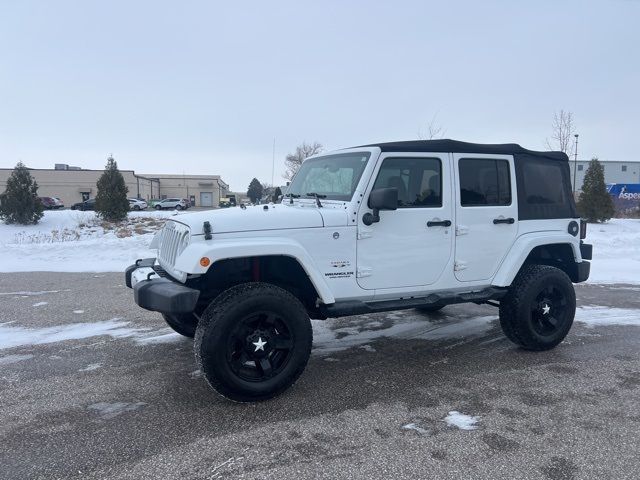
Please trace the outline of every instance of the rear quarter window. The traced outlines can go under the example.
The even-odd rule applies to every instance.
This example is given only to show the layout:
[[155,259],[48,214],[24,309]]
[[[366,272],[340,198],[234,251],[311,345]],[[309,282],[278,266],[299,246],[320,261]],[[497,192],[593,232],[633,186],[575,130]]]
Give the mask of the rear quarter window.
[[518,186],[519,220],[538,219],[571,218],[576,217],[575,208],[575,203],[571,189],[570,177],[568,163],[536,158],[527,157],[516,160],[516,173]]

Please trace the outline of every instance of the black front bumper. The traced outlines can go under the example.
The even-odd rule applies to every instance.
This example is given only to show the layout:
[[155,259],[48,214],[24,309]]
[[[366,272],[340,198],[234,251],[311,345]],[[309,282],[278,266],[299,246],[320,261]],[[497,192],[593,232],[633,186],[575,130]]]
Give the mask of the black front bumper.
[[[176,314],[193,312],[196,307],[200,292],[198,290],[190,288],[166,278],[155,278],[141,281],[133,286],[135,302],[141,307],[148,310],[164,313],[172,313]],[[125,274],[126,285],[131,289],[131,277],[133,273],[137,268],[146,267],[153,267],[154,259],[144,259],[138,261],[126,269]]]

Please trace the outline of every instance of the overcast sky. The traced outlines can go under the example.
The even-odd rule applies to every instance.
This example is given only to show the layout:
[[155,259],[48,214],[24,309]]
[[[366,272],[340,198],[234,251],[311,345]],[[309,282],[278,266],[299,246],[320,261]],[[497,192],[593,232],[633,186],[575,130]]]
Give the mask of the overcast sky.
[[554,111],[564,109],[573,112],[579,137],[579,158],[640,160],[637,140],[640,135],[640,2],[631,0],[585,1],[542,0],[522,1],[299,1],[286,2],[140,1],[0,1],[0,167],[12,167],[19,159],[32,168],[52,168],[54,163],[67,163],[85,168],[102,168],[111,152],[121,168],[146,173],[220,174],[235,190],[245,190],[252,177],[271,182],[273,138],[276,142],[275,183],[283,183],[284,156],[303,140],[320,141],[328,150],[379,141],[415,139],[434,117],[448,138],[479,142],[516,142],[533,149],[544,149]]

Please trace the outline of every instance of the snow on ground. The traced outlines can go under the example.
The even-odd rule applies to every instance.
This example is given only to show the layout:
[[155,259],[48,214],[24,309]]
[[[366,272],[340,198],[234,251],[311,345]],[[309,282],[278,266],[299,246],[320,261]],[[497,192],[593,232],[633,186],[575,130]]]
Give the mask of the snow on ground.
[[610,326],[615,325],[626,326],[624,325],[640,326],[640,310],[617,308],[598,306],[587,306],[576,309],[575,321],[583,323],[589,326]]
[[34,357],[35,356],[31,354],[27,354],[21,355],[18,354],[14,355],[9,355],[1,357],[0,358],[0,365],[4,365],[16,363],[21,361],[30,359]]
[[102,402],[101,402],[87,406],[89,409],[95,411],[104,419],[110,419],[127,412],[136,410],[146,405],[146,402],[135,402],[131,403],[125,402],[116,402],[112,403]]
[[90,364],[86,367],[81,369],[78,370],[80,371],[93,371],[98,369],[103,365],[100,363],[93,363],[95,364]]
[[593,244],[593,259],[591,263],[591,269],[589,283],[640,283],[640,219],[613,219],[604,224],[587,224],[587,236],[585,242]]
[[103,335],[107,335],[113,338],[130,338],[140,345],[174,342],[184,338],[167,327],[154,330],[147,328],[138,328],[131,326],[131,322],[115,318],[110,320],[88,323],[78,323],[40,328],[28,328],[17,326],[12,322],[0,323],[0,350],[25,346],[47,344],[73,340],[84,339]]
[[138,258],[152,255],[148,246],[154,234],[164,223],[165,219],[176,214],[171,211],[130,212],[127,222],[114,228],[100,220],[95,213],[69,210],[47,211],[38,224],[29,226],[0,224],[0,250],[2,254],[0,262],[0,272],[34,271],[85,272],[97,272],[122,271]]
[[404,430],[412,430],[416,432],[420,435],[425,435],[429,433],[428,430],[421,427],[418,424],[414,423],[408,423],[410,424],[403,425],[402,428]]
[[478,428],[477,423],[481,418],[477,416],[471,416],[464,414],[457,411],[450,411],[448,415],[443,420],[450,426],[456,427],[462,430],[474,430]]
[[[344,323],[344,319],[312,320],[314,334],[313,355],[325,355],[355,347],[359,347],[366,351],[375,352],[374,348],[368,344],[374,340],[386,337],[409,339],[439,340],[464,337],[476,337],[485,333],[491,329],[493,320],[497,320],[496,316],[483,316],[460,319],[456,317],[446,317],[435,323],[428,321],[423,314],[410,312],[402,314],[389,313],[385,316],[394,321],[386,328],[381,328],[376,321],[361,325],[340,327]],[[366,319],[367,315],[358,317]]]

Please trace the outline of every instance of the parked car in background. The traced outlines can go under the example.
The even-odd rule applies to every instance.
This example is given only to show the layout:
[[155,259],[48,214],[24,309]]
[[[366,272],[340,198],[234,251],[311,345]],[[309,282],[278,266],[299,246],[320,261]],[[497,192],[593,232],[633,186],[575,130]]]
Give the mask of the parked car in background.
[[138,211],[143,210],[147,208],[147,202],[141,199],[131,198],[127,199],[129,200],[130,210],[133,210]]
[[64,207],[64,205],[62,201],[57,197],[50,197],[54,200],[57,209],[63,209]]
[[189,203],[187,200],[179,198],[167,198],[155,204],[154,208],[158,210],[167,209],[172,209],[181,210],[189,208]]
[[56,203],[55,199],[51,197],[38,197],[39,201],[43,204],[44,209],[55,209],[59,208]]
[[95,198],[91,199],[89,199],[85,201],[74,204],[71,207],[72,210],[79,210],[84,211],[91,210],[95,210]]

